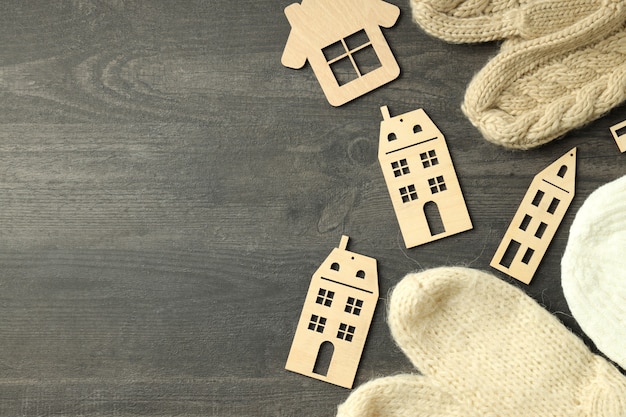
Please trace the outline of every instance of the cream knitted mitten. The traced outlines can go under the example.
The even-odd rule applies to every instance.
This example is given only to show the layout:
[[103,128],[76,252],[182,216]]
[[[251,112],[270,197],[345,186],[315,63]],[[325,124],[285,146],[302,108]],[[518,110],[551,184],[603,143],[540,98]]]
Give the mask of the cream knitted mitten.
[[467,89],[462,107],[465,114],[489,141],[509,148],[528,149],[546,143],[597,118],[626,99],[626,0],[445,0],[411,0],[414,19],[426,32],[451,42],[475,42],[499,39],[508,39],[502,46],[501,52],[486,65],[473,79]]
[[[583,416],[626,417],[626,378],[606,360],[590,352],[581,340],[569,331],[553,316],[520,290],[487,273],[465,268],[437,268],[406,276],[397,286],[391,296],[388,320],[393,337],[410,360],[425,376],[404,376],[370,382],[354,392],[345,404],[340,407],[338,417],[408,416],[429,415],[419,410],[428,410],[426,393],[433,392],[445,399],[444,410],[463,410],[462,414],[448,413],[450,415],[505,416]],[[414,378],[420,389],[388,389],[387,380],[399,385],[401,378]],[[357,415],[352,410],[358,403],[361,407]],[[388,413],[383,405],[390,404],[388,409],[394,411]]]

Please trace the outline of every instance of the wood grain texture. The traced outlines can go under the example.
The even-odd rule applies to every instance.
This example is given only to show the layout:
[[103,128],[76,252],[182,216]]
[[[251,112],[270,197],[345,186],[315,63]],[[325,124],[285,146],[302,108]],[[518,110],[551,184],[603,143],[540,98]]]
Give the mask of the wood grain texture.
[[[465,265],[485,269],[534,175],[572,147],[578,146],[577,194],[527,292],[578,334],[584,336],[570,315],[560,288],[560,260],[574,214],[594,188],[625,174],[624,161],[608,128],[624,119],[624,105],[584,128],[534,151],[512,152],[485,142],[458,109],[468,81],[497,50],[497,45],[450,45],[426,35],[411,22],[408,4],[395,2],[402,10],[398,24],[384,33],[403,71],[399,79],[337,109],[328,104],[309,66],[295,72],[279,62],[290,27],[282,11],[289,1],[251,0],[159,1],[86,0],[6,1],[0,4],[0,219],[0,416],[331,416],[350,391],[283,370],[310,277],[343,233],[351,237],[350,250],[378,259],[381,296],[354,386],[375,377],[411,371],[411,366],[394,345],[384,320],[387,293],[408,271],[443,265]],[[471,231],[409,250],[405,249],[377,159],[378,133],[382,104],[396,114],[423,107],[445,135],[474,226]]]

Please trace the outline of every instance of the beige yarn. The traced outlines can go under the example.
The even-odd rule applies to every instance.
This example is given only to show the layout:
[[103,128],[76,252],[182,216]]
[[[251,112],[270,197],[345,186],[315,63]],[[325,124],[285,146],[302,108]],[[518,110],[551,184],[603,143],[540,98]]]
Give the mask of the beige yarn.
[[[558,320],[520,290],[485,272],[464,268],[437,268],[406,276],[397,286],[391,296],[388,321],[393,337],[410,360],[424,375],[404,375],[372,381],[357,389],[338,410],[338,417],[413,417],[422,415],[530,417],[535,416],[585,416],[626,417],[626,378],[606,360],[591,353],[581,340],[563,326]],[[441,402],[441,411],[437,413],[432,405],[432,401]]]
[[521,1],[489,0],[411,0],[415,20],[427,32],[451,42],[476,42],[508,38],[501,50],[471,81],[466,92],[462,109],[469,119],[489,141],[510,148],[527,149],[544,144],[599,117],[626,99],[626,0],[531,0]]
[[338,417],[451,417],[457,416],[470,417],[482,417],[466,409],[451,392],[442,387],[438,387],[425,377],[417,375],[397,375],[397,376],[381,378],[367,383],[361,386],[352,393],[345,403],[338,407]]
[[498,40],[517,36],[528,39],[555,32],[568,26],[589,15],[601,7],[604,2],[597,0],[446,0],[410,0],[414,19],[425,31],[434,36],[453,43],[471,43]]

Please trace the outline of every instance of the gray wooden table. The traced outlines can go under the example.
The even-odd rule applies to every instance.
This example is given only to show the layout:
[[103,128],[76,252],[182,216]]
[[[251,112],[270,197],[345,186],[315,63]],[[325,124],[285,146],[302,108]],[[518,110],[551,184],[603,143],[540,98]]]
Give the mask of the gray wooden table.
[[[344,234],[351,236],[349,249],[378,259],[381,297],[356,379],[356,386],[374,377],[412,371],[409,363],[394,345],[385,323],[386,293],[409,271],[443,265],[466,265],[485,270],[533,175],[571,148],[578,146],[578,192],[530,287],[519,285],[582,337],[582,333],[570,315],[560,287],[560,260],[575,212],[593,189],[626,173],[625,160],[610,136],[608,128],[626,118],[623,105],[592,124],[542,148],[526,152],[506,150],[486,142],[461,113],[460,102],[469,79],[497,50],[497,45],[451,45],[425,35],[411,20],[407,2],[393,2],[403,9],[397,25],[384,32],[403,72],[397,80],[340,108],[329,106],[309,66],[299,71],[284,68],[279,61],[290,27],[282,11],[289,1],[262,0],[148,1],[98,0],[4,1],[0,6],[0,416],[331,416],[350,391],[283,370],[310,276]],[[446,136],[474,226],[470,231],[414,249],[405,249],[377,160],[378,132],[382,104],[396,114],[423,107]]]

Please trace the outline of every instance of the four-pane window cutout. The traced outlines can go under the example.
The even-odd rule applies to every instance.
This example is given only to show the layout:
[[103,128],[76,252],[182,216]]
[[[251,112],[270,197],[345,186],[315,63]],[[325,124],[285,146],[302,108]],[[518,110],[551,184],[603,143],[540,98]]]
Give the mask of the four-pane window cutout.
[[401,159],[401,160],[393,162],[391,164],[394,174],[395,177],[400,177],[398,176],[409,174],[410,172],[408,165],[408,163],[406,159]]
[[438,159],[435,150],[430,150],[430,151],[422,153],[420,153],[420,158],[422,162],[423,167],[426,168],[433,166],[438,165]]
[[408,185],[410,186],[400,188],[399,191],[400,192],[403,203],[407,203],[411,201],[416,200],[418,197],[416,190],[415,185]]
[[354,336],[355,331],[355,327],[353,326],[348,325],[344,323],[341,323],[339,327],[339,332],[338,330],[337,338],[350,342],[351,342]]
[[432,178],[428,180],[431,192],[433,194],[443,191],[447,190],[447,188],[445,184],[443,176],[437,176],[436,178]]
[[361,312],[361,310],[363,306],[363,300],[357,299],[353,297],[348,297],[346,305],[344,311],[347,313],[353,314],[358,316]]
[[337,82],[341,86],[360,78],[370,72],[382,66],[369,38],[364,30],[361,30],[326,47],[322,50],[327,62],[330,67]]
[[318,293],[318,295],[316,299],[316,303],[328,307],[330,307],[332,303],[333,298],[335,294],[333,291],[329,291],[325,289],[320,289]]
[[323,333],[325,324],[326,324],[326,318],[315,315],[312,315],[309,322],[308,329],[319,333]]

